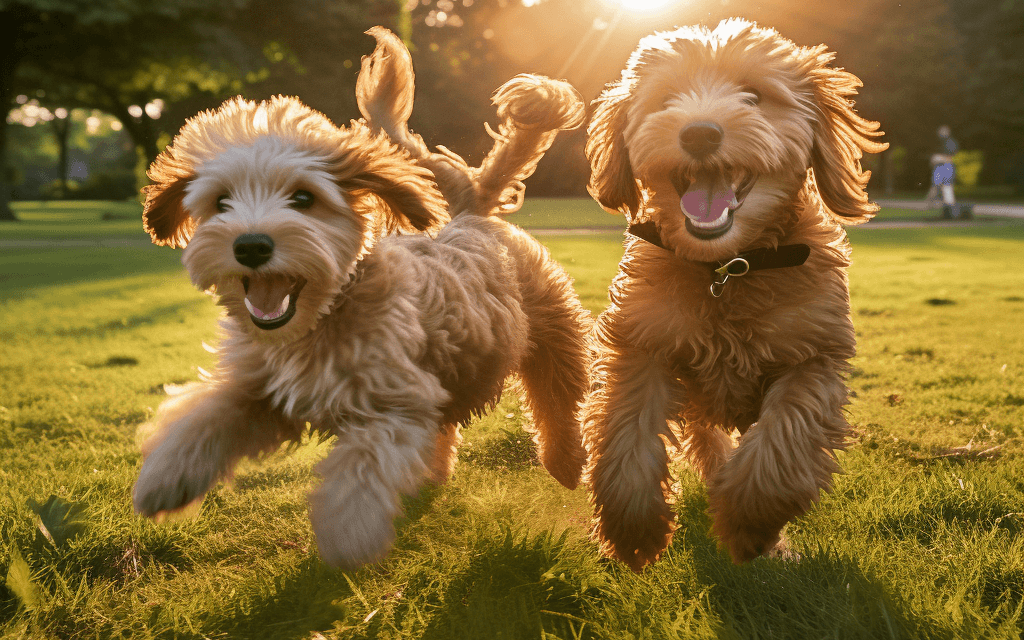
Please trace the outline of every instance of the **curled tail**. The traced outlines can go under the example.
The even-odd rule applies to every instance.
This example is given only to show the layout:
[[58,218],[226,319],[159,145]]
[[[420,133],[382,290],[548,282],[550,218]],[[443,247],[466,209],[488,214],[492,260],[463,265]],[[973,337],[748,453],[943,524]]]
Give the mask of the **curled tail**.
[[521,207],[525,186],[522,181],[530,176],[560,130],[573,129],[582,124],[585,114],[583,101],[572,85],[537,75],[522,74],[508,81],[493,94],[492,103],[496,106],[500,121],[497,132],[487,128],[495,143],[479,167],[470,167],[460,156],[439,145],[437,152],[431,151],[421,137],[408,129],[408,119],[413,111],[414,75],[410,53],[400,39],[384,27],[373,27],[367,33],[376,38],[377,45],[372,55],[364,57],[356,87],[358,107],[371,128],[383,130],[394,142],[407,149],[416,161],[433,172],[441,192],[448,201],[453,215],[467,211],[481,215],[512,213]]

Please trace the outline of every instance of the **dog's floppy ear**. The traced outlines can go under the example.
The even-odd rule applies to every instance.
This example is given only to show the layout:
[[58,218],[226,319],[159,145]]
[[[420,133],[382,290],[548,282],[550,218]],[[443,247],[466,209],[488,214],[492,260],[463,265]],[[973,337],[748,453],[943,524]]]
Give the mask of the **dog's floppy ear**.
[[194,176],[192,168],[188,163],[178,158],[173,146],[164,150],[151,165],[147,174],[153,183],[143,188],[145,199],[143,215],[143,225],[155,244],[181,248],[185,247],[195,230],[196,224],[182,205],[187,186]]
[[626,126],[627,110],[631,102],[629,81],[623,80],[608,87],[595,102],[596,107],[587,131],[586,154],[591,164],[592,172],[588,188],[589,193],[608,211],[624,213],[631,221],[638,215],[641,201],[641,192],[631,166],[623,134]]
[[[372,216],[376,213],[383,213],[383,223],[387,230],[401,229],[405,230],[426,231],[443,225],[448,221],[447,204],[438,189],[429,170],[413,163],[408,153],[390,142],[384,134],[373,135],[363,123],[353,122],[350,130],[351,140],[341,146],[344,150],[334,161],[330,170],[341,188],[356,199],[351,204],[352,208],[363,215]],[[371,196],[384,205],[383,210],[366,199]]]
[[432,175],[428,170],[410,163],[404,167],[363,173],[353,177],[347,184],[349,192],[365,190],[380,199],[387,207],[385,225],[388,230],[399,228],[405,230],[427,231],[443,225],[448,219],[445,202],[432,179]]
[[[861,118],[854,110],[852,98],[862,84],[852,73],[822,65],[810,71],[818,110],[811,160],[814,180],[822,200],[828,211],[842,223],[857,224],[869,220],[879,208],[869,201],[865,191],[871,172],[862,170],[860,160],[863,152],[878,153],[888,148],[888,143],[881,143],[874,140],[882,135],[878,123]],[[826,62],[832,59],[830,54],[819,54],[819,60]]]

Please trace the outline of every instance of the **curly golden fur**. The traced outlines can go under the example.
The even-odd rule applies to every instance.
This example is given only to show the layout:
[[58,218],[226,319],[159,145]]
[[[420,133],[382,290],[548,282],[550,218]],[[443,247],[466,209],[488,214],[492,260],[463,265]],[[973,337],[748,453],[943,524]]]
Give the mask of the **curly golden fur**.
[[[446,189],[456,182],[473,194],[520,192],[517,181],[529,174],[559,129],[580,125],[583,105],[569,88],[544,78],[516,78],[495,94],[505,133],[490,156],[494,161],[476,170],[453,161],[451,175],[434,175],[424,149],[404,149],[379,130],[406,132],[412,97],[412,66],[400,41],[380,31],[376,75],[365,67],[359,84],[361,101],[372,101],[380,110],[341,129],[294,98],[279,97],[258,104],[237,98],[190,120],[151,168],[144,223],[156,243],[184,248],[183,262],[197,288],[215,292],[225,312],[217,367],[205,382],[192,384],[162,404],[146,430],[153,433],[143,445],[144,463],[134,490],[135,509],[151,517],[198,500],[244,456],[256,456],[300,435],[306,425],[338,436],[336,445],[319,467],[324,480],[311,497],[311,518],[322,558],[332,565],[353,566],[380,559],[391,546],[402,494],[414,493],[427,478],[442,483],[452,471],[461,423],[495,403],[507,376],[518,372],[526,389],[542,463],[565,487],[577,486],[585,460],[576,410],[587,389],[587,335],[593,324],[573,292],[570,279],[534,239],[497,216],[499,198],[479,196],[448,211],[434,178]],[[544,117],[538,122],[516,119],[525,102]],[[429,233],[380,236],[394,229]]]
[[[666,442],[677,445],[707,483],[714,534],[738,563],[772,551],[785,524],[811,507],[839,469],[833,456],[847,437],[845,372],[855,347],[846,273],[850,249],[841,224],[866,221],[876,210],[863,191],[869,176],[860,166],[861,151],[880,152],[878,124],[856,116],[850,100],[860,83],[851,73],[828,66],[833,57],[825,46],[799,47],[772,30],[732,19],[712,30],[695,26],[643,38],[619,81],[608,86],[598,100],[588,132],[587,153],[592,165],[591,193],[607,210],[623,212],[633,223],[653,222],[665,249],[631,236],[610,293],[611,304],[599,319],[595,334],[600,349],[584,411],[584,436],[590,458],[587,472],[603,550],[637,570],[658,558],[670,540],[674,526]],[[728,281],[719,299],[710,294],[714,265],[754,248],[801,243],[810,246],[810,258],[801,266],[758,271]],[[730,431],[742,433],[735,448]]]

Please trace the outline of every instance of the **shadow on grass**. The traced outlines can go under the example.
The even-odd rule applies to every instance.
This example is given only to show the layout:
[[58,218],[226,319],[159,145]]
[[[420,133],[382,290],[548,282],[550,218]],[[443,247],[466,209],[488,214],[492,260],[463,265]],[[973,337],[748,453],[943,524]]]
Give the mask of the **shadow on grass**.
[[549,532],[533,536],[506,527],[503,537],[481,540],[471,552],[472,558],[467,567],[451,578],[440,595],[440,604],[422,636],[426,640],[468,639],[539,638],[549,634],[562,638],[592,638],[592,627],[584,624],[586,601],[598,596],[598,589],[588,585],[586,568],[573,561],[574,550],[566,544],[568,532],[556,537]]
[[839,554],[828,548],[801,550],[799,559],[760,558],[742,565],[735,565],[711,536],[706,497],[691,497],[679,513],[680,526],[672,543],[673,554],[690,559],[698,588],[706,590],[708,604],[721,623],[719,637],[777,637],[808,638],[895,638],[922,633],[926,637],[940,637],[940,630],[921,629],[923,622],[905,617],[908,609],[899,595],[891,592],[882,580],[863,571],[855,558]]
[[82,247],[25,249],[5,249],[0,252],[0,298],[11,300],[30,296],[34,288],[79,283],[109,278],[183,272],[180,252],[154,246],[149,247],[96,248]]
[[340,601],[354,595],[344,573],[326,567],[317,555],[311,555],[295,565],[288,574],[276,576],[253,597],[235,601],[233,608],[222,617],[211,618],[204,626],[211,635],[247,640],[296,640],[309,637],[315,632],[329,631],[336,621],[345,621],[349,613]]
[[[352,585],[363,582],[350,573],[328,567],[314,551],[289,569],[286,574],[273,577],[256,589],[257,593],[251,597],[237,600],[232,609],[219,616],[212,616],[203,625],[211,635],[224,634],[229,638],[289,640],[309,637],[316,632],[328,632],[336,623],[358,626],[365,612],[348,610],[343,601],[355,597],[362,600],[362,595],[353,592]],[[428,483],[416,496],[406,497],[402,500],[406,513],[395,522],[399,538],[392,553],[400,553],[403,529],[428,513],[443,488]],[[371,567],[370,572],[383,570]],[[377,637],[372,633],[365,637]]]
[[[57,336],[64,337],[91,337],[102,336],[108,333],[131,330],[139,327],[162,323],[178,317],[185,316],[187,311],[198,309],[206,302],[202,299],[198,299],[160,306],[147,308],[146,313],[112,320],[91,326],[69,327],[58,327],[52,328],[52,333]],[[131,356],[113,356],[104,361],[87,364],[88,368],[106,368],[122,366],[133,366],[139,363],[137,359]]]

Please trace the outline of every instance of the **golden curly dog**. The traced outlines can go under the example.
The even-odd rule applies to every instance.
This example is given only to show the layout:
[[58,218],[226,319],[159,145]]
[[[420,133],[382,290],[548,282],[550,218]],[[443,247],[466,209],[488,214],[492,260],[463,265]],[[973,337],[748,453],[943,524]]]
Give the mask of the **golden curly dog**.
[[[658,558],[674,531],[666,441],[680,447],[707,484],[714,532],[737,563],[766,554],[779,543],[782,526],[811,507],[839,469],[832,452],[842,449],[849,428],[843,412],[848,394],[843,378],[855,349],[846,271],[850,250],[842,225],[864,222],[877,210],[864,192],[870,174],[860,168],[861,151],[880,152],[878,124],[856,116],[850,100],[861,83],[853,74],[827,66],[834,57],[824,45],[800,48],[774,31],[737,19],[722,22],[713,32],[697,26],[643,38],[619,81],[608,86],[597,101],[586,148],[592,166],[591,193],[607,210],[623,212],[632,224],[620,270],[610,289],[611,306],[600,317],[595,331],[600,350],[584,412],[584,436],[590,458],[588,474],[603,550],[637,570]],[[735,449],[730,432],[742,434]]]
[[[143,445],[144,461],[134,492],[134,509],[151,517],[198,500],[244,456],[254,456],[300,436],[307,421],[317,430],[337,435],[337,443],[318,469],[324,480],[311,497],[311,518],[322,558],[331,565],[352,566],[381,559],[391,547],[402,494],[414,493],[427,478],[442,483],[452,471],[460,424],[495,403],[509,374],[521,375],[535,420],[541,462],[562,485],[576,487],[585,461],[577,413],[587,387],[587,335],[593,323],[573,291],[569,277],[529,235],[493,214],[515,209],[522,195],[522,179],[529,175],[559,129],[580,125],[584,106],[571,86],[539,77],[518,76],[495,93],[502,131],[482,168],[470,168],[454,154],[446,155],[439,186],[452,188],[451,222],[424,147],[412,150],[428,161],[421,165],[379,129],[404,133],[403,142],[423,142],[405,128],[413,103],[412,63],[401,41],[380,29],[378,49],[363,68],[358,87],[367,120],[341,129],[294,98],[279,97],[258,104],[238,98],[190,120],[149,170],[154,184],[146,188],[145,225],[155,243],[184,248],[183,262],[197,288],[216,293],[225,313],[217,367],[206,380],[163,402],[147,429],[156,433]],[[378,236],[385,230],[435,231],[440,233]]]

